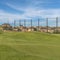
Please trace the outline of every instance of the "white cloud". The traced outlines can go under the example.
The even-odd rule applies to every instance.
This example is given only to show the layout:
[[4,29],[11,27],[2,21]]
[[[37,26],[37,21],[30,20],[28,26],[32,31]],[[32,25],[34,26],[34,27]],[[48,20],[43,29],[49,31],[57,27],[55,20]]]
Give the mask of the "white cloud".
[[55,9],[43,10],[38,10],[32,9],[28,9],[24,11],[26,12],[25,13],[21,15],[17,14],[6,13],[5,11],[1,10],[0,11],[0,19],[2,20],[9,19],[11,21],[15,19],[17,20],[22,19],[28,19],[38,17],[47,18],[45,17],[52,18],[60,17],[60,9]]
[[28,17],[26,16],[31,17],[37,17],[35,16],[44,17],[60,17],[60,9],[41,9],[41,7],[38,9],[29,7],[27,8],[22,8],[15,6],[11,4],[9,4],[7,3],[8,6],[19,11],[22,11],[20,10],[24,11],[23,17],[24,16]]
[[15,5],[9,4],[11,3],[6,3],[6,5],[16,10],[20,10],[18,11],[22,10],[23,10],[23,9]]
[[31,18],[35,17],[33,18],[37,17],[48,18],[46,17],[51,18],[53,18],[60,17],[60,9],[47,9],[49,10],[45,9],[40,9],[42,10],[38,9],[40,10],[34,9],[27,9],[23,15],[27,17],[33,17]]
[[21,15],[22,14],[18,15],[20,14],[14,14],[5,12],[4,10],[0,10],[0,20],[4,20],[8,19],[9,21],[22,19],[29,19],[38,17],[47,18],[45,17],[52,18],[60,17],[60,9],[44,9],[38,8],[40,9],[33,8],[31,7],[23,9],[25,8],[21,8],[17,6],[15,6],[11,4],[6,3],[6,5],[7,5],[12,8],[16,10],[21,11],[21,9],[24,13]]
[[15,20],[26,19],[30,19],[22,15],[16,14],[14,14],[8,13],[2,10],[0,10],[0,20],[3,21],[9,20],[10,22]]

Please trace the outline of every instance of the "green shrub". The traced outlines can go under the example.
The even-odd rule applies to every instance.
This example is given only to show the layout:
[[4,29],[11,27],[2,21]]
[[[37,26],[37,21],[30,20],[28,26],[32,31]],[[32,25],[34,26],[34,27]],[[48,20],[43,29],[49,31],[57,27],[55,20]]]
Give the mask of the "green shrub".
[[52,33],[59,34],[60,34],[60,31],[57,30]]

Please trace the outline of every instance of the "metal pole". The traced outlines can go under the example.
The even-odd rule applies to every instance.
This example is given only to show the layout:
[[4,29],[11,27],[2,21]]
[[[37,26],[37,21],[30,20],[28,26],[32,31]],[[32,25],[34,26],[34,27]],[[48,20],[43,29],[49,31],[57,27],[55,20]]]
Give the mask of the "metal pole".
[[38,30],[39,32],[40,21],[38,18]]
[[58,31],[58,17],[56,17],[56,34]]
[[14,29],[16,25],[16,20],[14,20]]
[[47,32],[48,34],[48,18],[46,18],[46,22]]
[[24,20],[24,27],[26,27],[26,20]]
[[21,26],[21,20],[19,20],[19,26]]
[[26,20],[24,20],[24,30],[25,32],[26,24]]
[[31,20],[31,32],[32,30],[32,18]]

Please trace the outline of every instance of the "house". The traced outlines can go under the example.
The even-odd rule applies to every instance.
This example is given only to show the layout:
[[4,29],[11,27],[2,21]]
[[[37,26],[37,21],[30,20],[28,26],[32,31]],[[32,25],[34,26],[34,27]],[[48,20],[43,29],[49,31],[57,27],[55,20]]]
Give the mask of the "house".
[[12,26],[10,24],[6,23],[2,24],[3,31],[4,30],[12,30]]
[[19,29],[21,30],[19,31],[26,32],[27,32],[28,28],[22,25],[20,25]]
[[[41,27],[40,32],[47,32],[47,27]],[[53,33],[54,32],[54,28],[50,27],[48,27],[48,31],[49,33]]]
[[28,27],[28,32],[33,31],[37,31],[36,27]]

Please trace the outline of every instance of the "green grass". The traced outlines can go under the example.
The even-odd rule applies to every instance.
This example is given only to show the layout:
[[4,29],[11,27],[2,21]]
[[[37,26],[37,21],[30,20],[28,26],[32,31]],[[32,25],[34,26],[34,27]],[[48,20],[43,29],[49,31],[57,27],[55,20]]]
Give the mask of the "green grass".
[[60,60],[60,36],[58,33],[57,35],[55,34],[42,33],[38,32],[3,32],[5,33],[1,33],[0,36],[0,60]]

